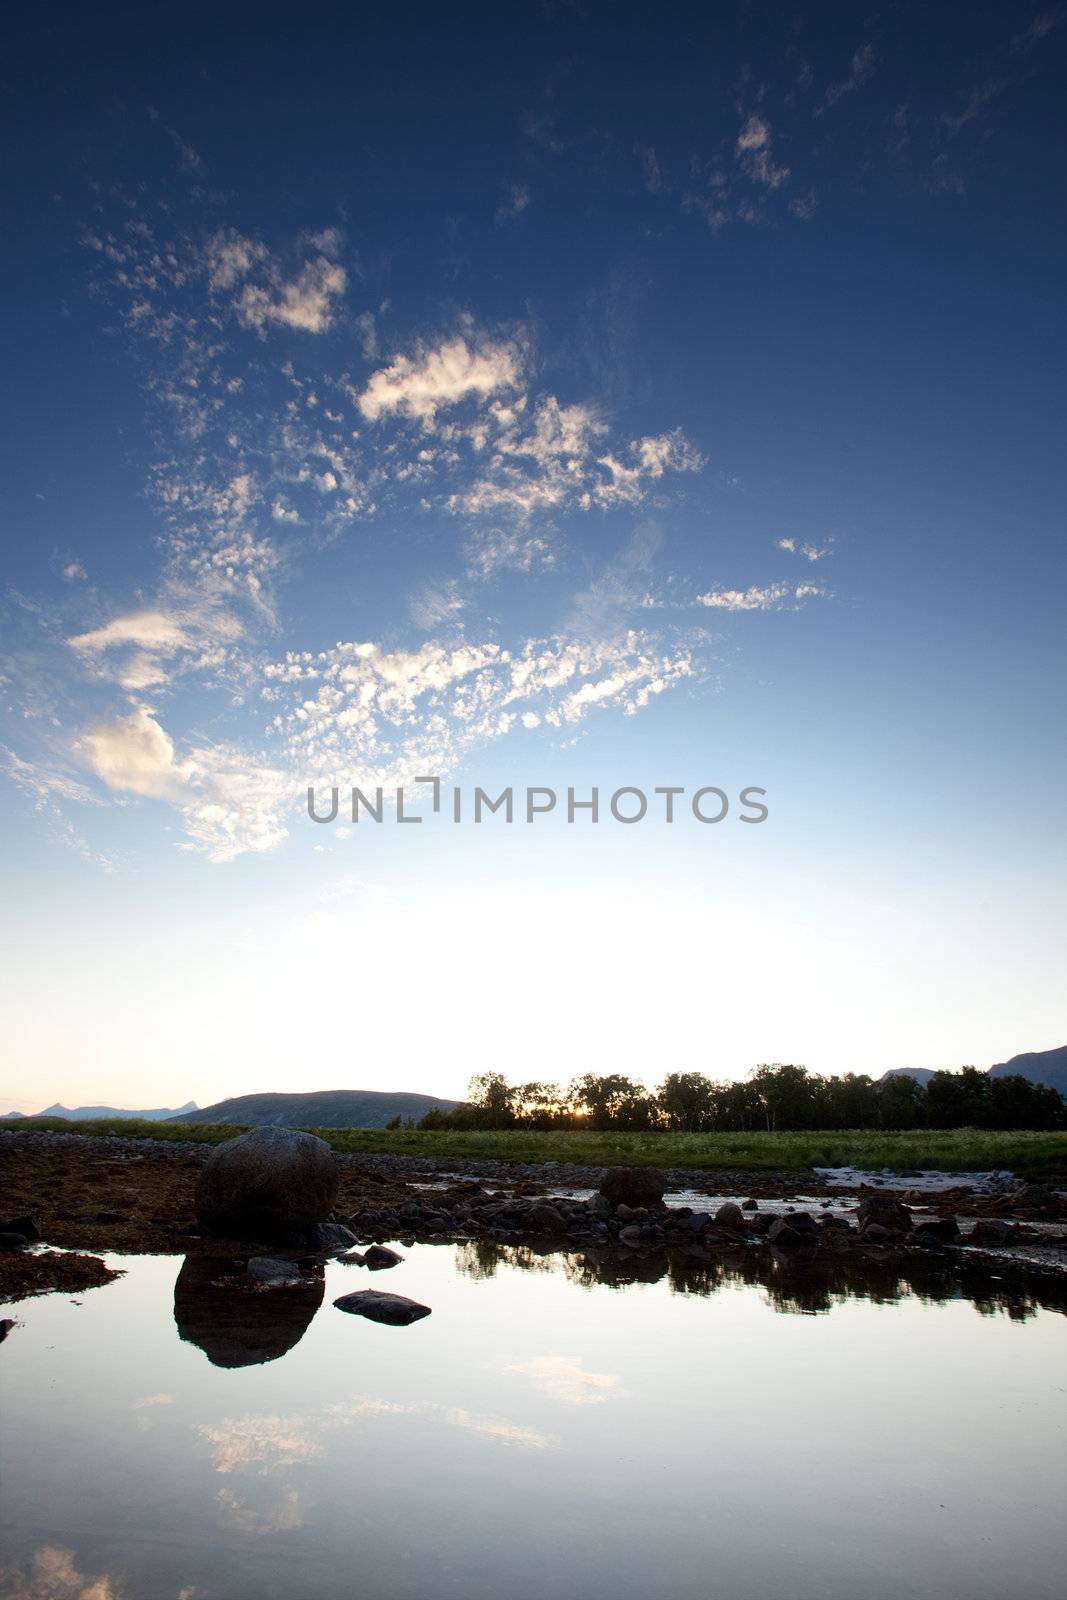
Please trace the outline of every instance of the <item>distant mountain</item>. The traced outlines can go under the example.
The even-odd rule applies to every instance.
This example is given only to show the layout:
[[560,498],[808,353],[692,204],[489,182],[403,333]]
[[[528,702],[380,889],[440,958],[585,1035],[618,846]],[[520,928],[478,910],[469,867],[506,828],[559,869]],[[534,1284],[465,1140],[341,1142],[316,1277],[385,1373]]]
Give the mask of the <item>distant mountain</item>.
[[[159,1121],[172,1119],[182,1114],[195,1113],[197,1108],[195,1101],[190,1101],[178,1108],[146,1109],[118,1108],[100,1105],[68,1108],[58,1102],[35,1114],[41,1116],[59,1117],[75,1121],[102,1118],[118,1118]],[[10,1113],[10,1117],[17,1117],[19,1113]]]
[[1055,1089],[1067,1099],[1067,1045],[1042,1052],[1023,1053],[990,1068],[990,1076],[1020,1075],[1031,1081]]
[[173,1116],[174,1121],[216,1123],[244,1126],[271,1125],[285,1127],[360,1128],[383,1128],[398,1115],[418,1121],[432,1108],[447,1112],[457,1105],[457,1101],[416,1093],[338,1090],[303,1093],[264,1093],[234,1097],[200,1109],[189,1110]]
[[934,1069],[910,1068],[888,1069],[879,1081],[885,1081],[889,1079],[905,1076],[911,1078],[924,1087],[928,1084]]

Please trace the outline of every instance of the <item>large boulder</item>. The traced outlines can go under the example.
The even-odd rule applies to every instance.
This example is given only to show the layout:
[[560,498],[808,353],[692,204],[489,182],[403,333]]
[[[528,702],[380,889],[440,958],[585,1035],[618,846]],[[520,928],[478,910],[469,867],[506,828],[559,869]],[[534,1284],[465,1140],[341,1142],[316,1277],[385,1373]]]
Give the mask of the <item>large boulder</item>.
[[615,1206],[622,1204],[632,1207],[652,1206],[660,1203],[666,1190],[666,1179],[661,1171],[653,1167],[609,1168],[600,1184],[599,1193]]
[[261,1126],[217,1147],[204,1163],[196,1190],[196,1211],[203,1230],[230,1237],[289,1241],[293,1233],[312,1228],[329,1217],[338,1193],[340,1177],[335,1155],[325,1142],[303,1131]]

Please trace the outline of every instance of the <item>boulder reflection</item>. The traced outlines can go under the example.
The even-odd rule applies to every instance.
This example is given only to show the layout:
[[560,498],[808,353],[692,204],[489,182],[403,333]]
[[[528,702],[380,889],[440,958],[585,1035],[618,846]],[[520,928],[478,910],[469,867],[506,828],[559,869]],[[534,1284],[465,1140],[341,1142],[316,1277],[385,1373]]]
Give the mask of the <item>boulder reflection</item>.
[[713,1258],[683,1249],[641,1253],[608,1248],[561,1252],[530,1244],[512,1244],[474,1238],[457,1247],[456,1266],[460,1274],[475,1279],[491,1279],[500,1268],[559,1273],[585,1287],[599,1285],[617,1289],[666,1281],[673,1292],[708,1296],[725,1287],[739,1284],[761,1287],[774,1311],[790,1314],[820,1314],[854,1297],[889,1305],[911,1296],[932,1304],[965,1299],[982,1315],[1005,1314],[1013,1320],[1024,1321],[1041,1309],[1067,1313],[1067,1283],[1053,1276],[1036,1274],[1006,1260],[994,1277],[986,1267],[934,1255],[899,1258],[825,1251],[786,1252],[746,1250],[729,1251]]
[[180,1339],[197,1345],[215,1367],[232,1368],[265,1363],[282,1357],[300,1341],[324,1298],[325,1280],[321,1265],[306,1273],[299,1287],[256,1289],[244,1274],[244,1261],[217,1257],[187,1256],[178,1274],[174,1291],[174,1318]]

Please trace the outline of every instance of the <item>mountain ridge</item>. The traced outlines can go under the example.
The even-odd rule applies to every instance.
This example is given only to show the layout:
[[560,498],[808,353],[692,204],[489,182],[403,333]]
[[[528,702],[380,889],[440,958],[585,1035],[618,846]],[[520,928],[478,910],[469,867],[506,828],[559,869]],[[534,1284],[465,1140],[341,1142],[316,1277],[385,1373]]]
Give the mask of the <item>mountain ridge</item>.
[[400,1091],[327,1090],[296,1093],[262,1093],[227,1098],[212,1105],[179,1114],[168,1120],[186,1123],[211,1122],[250,1126],[383,1128],[397,1116],[419,1120],[431,1109],[446,1111],[456,1108],[457,1101],[431,1095]]

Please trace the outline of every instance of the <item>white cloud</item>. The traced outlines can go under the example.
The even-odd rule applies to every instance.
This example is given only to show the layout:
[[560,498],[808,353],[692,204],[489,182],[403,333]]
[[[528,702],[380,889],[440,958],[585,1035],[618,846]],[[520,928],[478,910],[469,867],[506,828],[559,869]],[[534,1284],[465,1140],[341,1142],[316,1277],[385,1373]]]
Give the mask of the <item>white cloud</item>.
[[210,289],[215,293],[231,290],[260,263],[267,259],[269,253],[262,244],[245,238],[232,229],[225,229],[215,234],[208,242],[205,252],[205,261]]
[[829,87],[820,106],[815,110],[814,114],[817,118],[834,106],[842,97],[857,90],[870,76],[877,62],[877,55],[873,47],[868,44],[858,49],[851,58],[849,73],[845,79]]
[[143,705],[125,717],[97,724],[81,737],[77,748],[97,777],[113,791],[168,801],[179,807],[189,845],[215,862],[226,862],[243,853],[270,851],[287,837],[283,817],[295,802],[297,785],[289,775],[242,751],[223,745],[197,747],[183,759],[178,757],[173,739]]
[[285,741],[289,769],[303,774],[303,785],[340,782],[389,787],[422,772],[446,773],[470,750],[508,734],[528,713],[558,730],[580,723],[594,707],[610,707],[632,716],[653,698],[692,674],[692,660],[687,650],[665,650],[645,634],[632,631],[608,640],[543,639],[527,641],[518,651],[493,643],[446,646],[431,640],[416,651],[384,651],[371,642],[344,643],[319,653],[295,653],[267,667],[263,698],[277,708],[271,730]]
[[79,746],[94,773],[111,789],[154,798],[173,799],[180,795],[190,776],[189,765],[177,763],[173,741],[145,707],[139,707],[129,715],[109,723],[99,723],[83,736]]
[[430,348],[420,348],[413,357],[399,353],[388,366],[374,374],[357,400],[364,418],[372,422],[390,413],[399,413],[432,424],[439,411],[472,397],[481,399],[518,387],[523,373],[523,354],[518,344],[512,341],[495,342],[488,339],[471,342],[461,335]]
[[527,210],[531,202],[531,194],[527,183],[513,182],[508,187],[506,197],[496,211],[497,224],[516,219]]
[[771,155],[772,137],[770,124],[762,117],[752,113],[745,121],[738,136],[736,144],[736,158],[742,169],[749,178],[770,190],[777,190],[790,177],[790,169],[776,165]]
[[659,162],[654,148],[635,144],[635,152],[641,169],[644,186],[648,192],[653,193],[660,191],[665,187]]
[[792,585],[788,583],[777,583],[765,587],[751,586],[743,591],[728,589],[713,590],[698,596],[695,603],[710,608],[736,612],[778,610],[789,604],[822,594],[823,590],[811,585]]
[[76,649],[88,652],[102,652],[117,646],[133,645],[169,654],[188,645],[190,641],[183,622],[173,615],[158,609],[146,609],[117,617],[98,628],[71,638],[67,642]]
[[336,299],[346,290],[347,278],[344,268],[324,257],[315,260],[306,262],[296,278],[287,283],[274,281],[267,287],[251,284],[246,285],[236,305],[238,317],[247,326],[263,331],[270,322],[317,335],[329,329],[336,310]]

